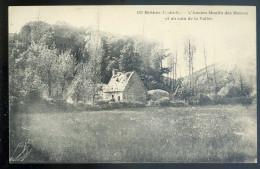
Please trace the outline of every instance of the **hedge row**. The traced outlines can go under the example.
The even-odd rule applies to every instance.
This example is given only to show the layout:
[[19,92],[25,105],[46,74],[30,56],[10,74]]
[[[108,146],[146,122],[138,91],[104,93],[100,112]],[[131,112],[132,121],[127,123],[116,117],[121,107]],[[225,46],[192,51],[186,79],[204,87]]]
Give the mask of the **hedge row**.
[[67,103],[61,100],[40,100],[37,104],[27,105],[29,109],[25,109],[22,112],[43,112],[41,113],[48,112],[60,112],[83,111],[89,111],[110,110],[114,109],[135,108],[148,106],[151,107],[184,107],[190,105],[205,105],[228,104],[239,104],[248,105],[253,103],[255,99],[256,98],[250,97],[240,97],[232,98],[216,97],[212,98],[206,97],[202,96],[204,97],[194,97],[191,99],[187,101],[177,101],[179,100],[172,101],[171,102],[169,98],[165,97],[155,101],[151,100],[145,105],[144,103],[140,103],[118,102],[110,102],[100,101],[96,102],[96,105],[92,105],[83,103],[79,103],[73,104]]
[[96,105],[87,104],[83,103],[71,104],[65,103],[61,101],[52,101],[51,103],[56,107],[61,110],[66,110],[71,111],[75,110],[82,111],[90,111],[107,110],[118,109],[131,108],[146,107],[144,106],[159,107],[157,106],[164,107],[184,107],[190,105],[206,105],[227,104],[241,104],[248,105],[253,103],[254,98],[250,97],[242,97],[230,98],[216,97],[212,98],[201,96],[202,97],[197,97],[192,100],[186,101],[170,101],[170,99],[165,97],[160,99],[156,101],[150,100],[147,104],[141,103],[118,102],[110,102],[100,101],[96,102]]
[[253,97],[248,97],[244,96],[240,97],[233,97],[233,98],[217,96],[211,97],[209,97],[205,95],[200,95],[202,96],[197,96],[189,98],[189,100],[187,101],[189,105],[211,105],[222,104],[226,105],[239,104],[247,105],[252,104],[255,98]]
[[115,109],[132,108],[145,107],[145,104],[143,103],[136,103],[120,102],[111,102],[113,103],[101,101],[99,102],[97,102],[96,105],[91,105],[82,103],[74,104],[74,106],[77,110],[81,111],[90,110],[110,110]]

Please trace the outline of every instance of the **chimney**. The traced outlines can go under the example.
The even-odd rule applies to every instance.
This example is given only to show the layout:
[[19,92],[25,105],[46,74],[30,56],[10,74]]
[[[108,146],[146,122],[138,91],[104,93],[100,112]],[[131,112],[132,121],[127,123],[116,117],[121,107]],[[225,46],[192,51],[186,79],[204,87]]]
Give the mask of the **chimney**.
[[118,73],[118,69],[113,69],[112,72],[112,76],[116,75]]

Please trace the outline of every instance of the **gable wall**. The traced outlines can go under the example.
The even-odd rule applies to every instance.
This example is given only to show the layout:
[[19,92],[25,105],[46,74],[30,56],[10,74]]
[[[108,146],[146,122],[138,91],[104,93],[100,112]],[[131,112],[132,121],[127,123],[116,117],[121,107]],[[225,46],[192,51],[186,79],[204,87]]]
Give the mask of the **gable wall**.
[[147,98],[147,93],[146,89],[143,85],[143,84],[141,80],[135,71],[129,80],[129,81],[123,93],[123,95],[124,101],[133,102],[145,102]]

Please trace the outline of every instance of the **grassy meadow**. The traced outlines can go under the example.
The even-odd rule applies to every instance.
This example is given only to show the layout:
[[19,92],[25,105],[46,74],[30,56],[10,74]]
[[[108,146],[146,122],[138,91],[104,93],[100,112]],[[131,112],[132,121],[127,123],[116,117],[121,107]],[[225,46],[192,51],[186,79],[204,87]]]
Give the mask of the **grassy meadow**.
[[[23,162],[43,162],[84,163],[107,163],[111,162],[116,163],[127,162],[161,162],[165,163],[170,162],[183,162],[187,163],[200,162],[256,162],[257,148],[257,130],[256,105],[252,106],[232,105],[219,106],[183,107],[176,108],[172,107],[150,107],[119,110],[78,112],[69,112],[65,113],[57,112],[43,112],[46,110],[35,109],[35,112],[27,114],[19,114],[12,119],[12,132],[17,134],[11,135],[17,141],[27,139],[30,144],[31,149],[30,154]],[[10,154],[15,150],[15,144],[10,142]]]

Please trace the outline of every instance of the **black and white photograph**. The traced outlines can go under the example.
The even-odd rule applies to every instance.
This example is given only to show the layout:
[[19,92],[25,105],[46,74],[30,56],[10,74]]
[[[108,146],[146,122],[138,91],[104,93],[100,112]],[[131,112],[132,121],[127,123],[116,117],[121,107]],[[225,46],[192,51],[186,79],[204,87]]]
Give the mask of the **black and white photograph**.
[[105,5],[75,6],[8,6],[8,67],[9,89],[9,163],[16,163],[122,163],[257,163],[257,82],[256,7],[252,6],[163,5],[125,5],[117,6]]

